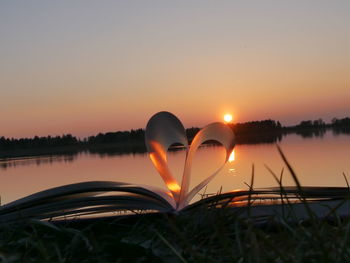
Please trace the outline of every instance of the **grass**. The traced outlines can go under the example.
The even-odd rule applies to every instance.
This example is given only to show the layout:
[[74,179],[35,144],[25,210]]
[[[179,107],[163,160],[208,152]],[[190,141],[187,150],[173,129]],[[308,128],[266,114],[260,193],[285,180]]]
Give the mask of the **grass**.
[[342,219],[330,221],[288,223],[285,221],[280,224],[270,224],[259,226],[248,220],[238,219],[236,213],[231,213],[229,209],[196,211],[195,214],[173,215],[146,215],[133,218],[118,220],[73,223],[65,225],[59,225],[33,220],[21,225],[7,225],[1,227],[0,236],[0,258],[2,262],[350,262],[350,221]]
[[[317,219],[312,210],[308,209],[309,219],[302,221],[291,221],[289,217],[284,215],[276,220],[272,217],[268,223],[259,224],[251,217],[244,218],[240,217],[237,211],[226,207],[218,209],[208,209],[200,206],[190,211],[178,214],[148,214],[96,220],[74,221],[63,223],[53,223],[35,220],[31,220],[23,223],[0,225],[0,262],[279,262],[350,262],[350,219],[333,215],[332,219]],[[282,152],[280,151],[281,156],[301,193],[302,188],[293,169]],[[282,173],[279,177],[271,171],[281,189],[281,199],[285,192],[282,183]],[[254,167],[252,173],[252,178],[249,188],[253,191],[254,173]],[[307,208],[309,204],[301,195],[300,199]],[[248,210],[254,201],[248,198]],[[286,205],[291,205],[286,198]]]

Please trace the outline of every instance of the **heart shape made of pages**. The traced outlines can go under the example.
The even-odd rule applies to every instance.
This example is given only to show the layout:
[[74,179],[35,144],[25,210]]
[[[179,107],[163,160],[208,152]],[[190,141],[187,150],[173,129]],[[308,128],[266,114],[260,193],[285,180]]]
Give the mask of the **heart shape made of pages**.
[[[180,120],[170,112],[163,111],[153,115],[147,123],[145,135],[145,142],[150,158],[152,162],[164,181],[167,187],[171,192],[177,206],[176,209],[180,210],[185,207],[198,192],[214,178],[227,162],[235,144],[235,137],[231,128],[224,124],[218,122],[212,123],[206,126],[197,133],[189,148],[185,129]],[[215,172],[189,191],[191,175],[192,161],[195,153],[201,144],[209,140],[218,142],[223,145],[226,150],[226,156],[224,162]],[[167,152],[170,146],[176,144],[182,144],[186,149],[186,156],[181,185],[176,181],[169,168],[167,160]]]

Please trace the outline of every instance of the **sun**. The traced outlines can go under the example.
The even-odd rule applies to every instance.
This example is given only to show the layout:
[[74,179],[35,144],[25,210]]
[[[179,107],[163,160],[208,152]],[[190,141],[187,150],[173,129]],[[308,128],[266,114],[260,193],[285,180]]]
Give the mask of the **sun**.
[[234,117],[230,114],[225,114],[223,118],[226,123],[228,123],[232,122],[233,118]]

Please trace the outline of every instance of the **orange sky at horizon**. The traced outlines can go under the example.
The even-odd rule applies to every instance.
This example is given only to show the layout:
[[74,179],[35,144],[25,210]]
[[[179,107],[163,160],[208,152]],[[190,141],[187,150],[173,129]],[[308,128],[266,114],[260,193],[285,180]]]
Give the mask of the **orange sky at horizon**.
[[70,134],[83,137],[103,132],[144,128],[149,118],[158,111],[167,110],[177,115],[186,127],[203,126],[214,121],[222,121],[224,113],[232,113],[235,122],[269,119],[279,120],[283,125],[292,125],[304,120],[322,118],[328,122],[334,117],[341,118],[350,116],[350,16],[350,3],[343,1],[312,1],[300,3],[272,1],[247,3],[243,1],[214,3],[210,1],[194,1],[190,3],[165,3],[159,0],[148,4],[131,1],[100,3],[83,1],[52,3],[39,2],[21,3],[15,0],[10,3],[0,3],[0,31],[2,38],[0,49],[0,87],[1,91],[0,108],[0,136],[11,137],[25,137]]

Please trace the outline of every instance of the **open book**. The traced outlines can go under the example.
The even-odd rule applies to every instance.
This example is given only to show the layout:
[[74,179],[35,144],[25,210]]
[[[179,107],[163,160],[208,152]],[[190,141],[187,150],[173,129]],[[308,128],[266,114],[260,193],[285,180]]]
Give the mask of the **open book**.
[[[177,117],[168,112],[159,112],[150,119],[147,125],[145,135],[145,142],[152,162],[164,181],[168,190],[151,186],[143,186],[120,182],[100,181],[84,182],[57,187],[36,193],[4,205],[0,209],[0,223],[9,222],[32,218],[49,220],[50,219],[93,216],[100,216],[113,213],[122,214],[133,212],[175,212],[188,211],[197,207],[217,208],[224,207],[240,208],[245,207],[256,207],[255,214],[259,215],[282,213],[281,206],[284,202],[301,204],[306,199],[311,202],[326,201],[333,206],[339,205],[338,200],[343,200],[349,193],[348,188],[322,187],[304,187],[301,192],[301,187],[290,187],[282,188],[278,187],[258,190],[252,189],[225,193],[205,198],[191,204],[190,203],[194,196],[216,176],[228,160],[235,144],[235,138],[231,128],[222,123],[211,123],[199,131],[189,147],[184,127]],[[190,189],[191,172],[192,160],[199,146],[206,141],[215,141],[223,145],[226,151],[226,155],[220,167],[194,188]],[[172,174],[167,164],[167,151],[173,144],[181,144],[185,147],[186,156],[182,178],[180,184]],[[324,214],[328,212],[321,207],[316,208]],[[301,210],[308,208],[302,205]],[[302,215],[306,211],[301,211]]]

